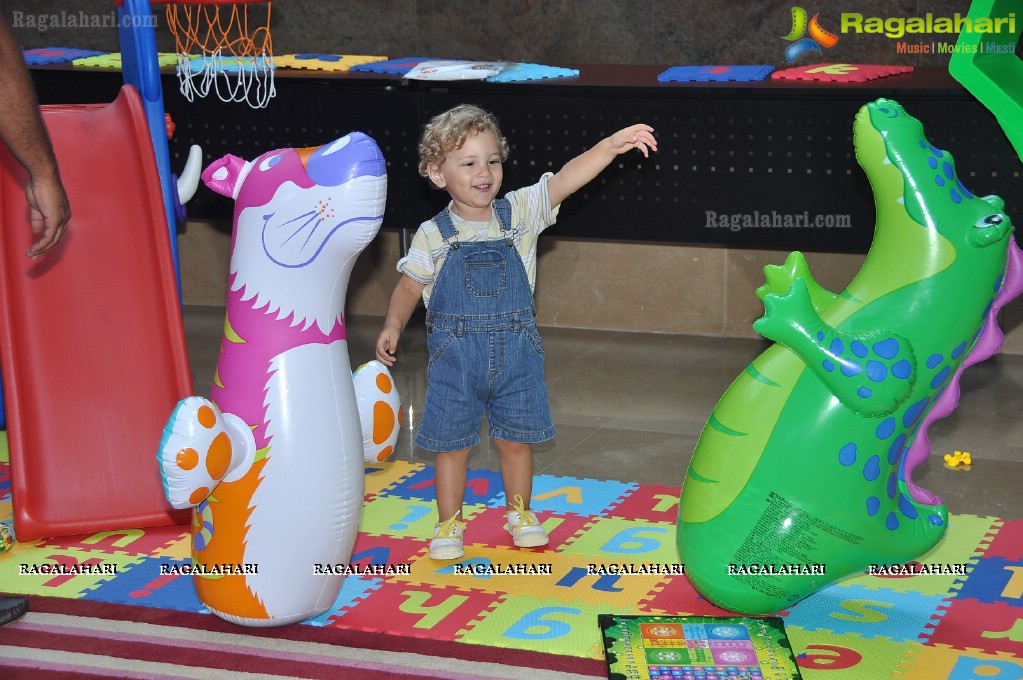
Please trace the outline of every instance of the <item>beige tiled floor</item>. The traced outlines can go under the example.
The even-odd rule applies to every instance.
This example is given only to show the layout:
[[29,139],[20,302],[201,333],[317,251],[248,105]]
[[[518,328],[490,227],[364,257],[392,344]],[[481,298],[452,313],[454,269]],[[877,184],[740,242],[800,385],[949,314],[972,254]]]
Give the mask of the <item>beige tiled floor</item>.
[[[535,472],[578,477],[681,485],[692,450],[714,404],[731,382],[766,345],[760,341],[670,335],[541,328],[547,359],[547,379],[558,437],[535,448]],[[1023,517],[1023,356],[998,356],[965,371],[958,410],[931,428],[932,457],[914,472],[914,482],[944,498],[953,514],[991,515],[1013,520]],[[426,339],[421,319],[415,316],[402,338],[398,364],[392,370],[407,413],[395,456],[400,460],[432,463],[434,455],[411,444],[408,412],[414,425],[425,395]],[[185,308],[186,331],[198,395],[208,395],[223,325],[223,308],[191,306]],[[380,317],[349,317],[349,346],[353,367],[372,359],[372,347],[380,328]],[[498,469],[497,450],[485,440],[471,453],[470,466]],[[950,471],[943,466],[942,455],[956,450],[971,451],[974,463],[971,471]]]

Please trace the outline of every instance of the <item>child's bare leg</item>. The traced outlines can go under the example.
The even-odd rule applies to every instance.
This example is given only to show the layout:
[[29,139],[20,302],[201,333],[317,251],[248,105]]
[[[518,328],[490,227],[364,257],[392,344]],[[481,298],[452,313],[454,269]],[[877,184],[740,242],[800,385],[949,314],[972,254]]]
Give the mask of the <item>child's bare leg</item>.
[[506,497],[506,506],[508,510],[513,509],[513,501],[516,495],[520,495],[524,504],[524,509],[529,509],[531,496],[533,475],[533,453],[532,444],[493,439],[499,451],[501,471]]
[[529,507],[532,491],[533,461],[531,444],[494,439],[500,453],[502,477],[505,489],[507,526],[517,547],[539,547],[548,544],[549,539],[545,530]]
[[435,468],[435,485],[439,518],[429,549],[429,554],[432,559],[439,560],[459,559],[464,555],[463,532],[465,526],[461,513],[466,483],[469,448],[457,451],[437,453]]
[[470,449],[448,452],[441,452],[436,454],[435,472],[435,482],[439,520],[443,522],[461,512],[463,503],[467,479],[467,467]]

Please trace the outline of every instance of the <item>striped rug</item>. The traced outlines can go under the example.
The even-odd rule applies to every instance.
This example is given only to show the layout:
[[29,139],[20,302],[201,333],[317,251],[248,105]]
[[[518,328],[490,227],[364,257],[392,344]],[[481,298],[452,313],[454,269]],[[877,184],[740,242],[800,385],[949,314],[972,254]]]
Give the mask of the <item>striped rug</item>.
[[45,597],[30,597],[31,611],[24,618],[0,629],[0,676],[3,680],[113,677],[152,680],[206,679],[229,680],[272,680],[298,678],[333,680],[348,678],[375,680],[410,677],[443,680],[580,680],[606,676],[600,661],[454,643],[307,626],[261,629],[242,628],[206,615],[142,607]]

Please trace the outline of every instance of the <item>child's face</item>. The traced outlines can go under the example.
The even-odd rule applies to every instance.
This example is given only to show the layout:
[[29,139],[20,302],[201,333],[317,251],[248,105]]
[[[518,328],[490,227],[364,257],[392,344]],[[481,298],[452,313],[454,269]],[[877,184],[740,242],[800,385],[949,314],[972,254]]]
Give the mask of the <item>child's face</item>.
[[496,134],[492,131],[469,134],[462,146],[448,153],[440,165],[430,164],[428,170],[430,178],[437,186],[446,190],[454,202],[453,211],[464,219],[483,220],[490,218],[490,205],[500,188],[503,178],[501,151]]

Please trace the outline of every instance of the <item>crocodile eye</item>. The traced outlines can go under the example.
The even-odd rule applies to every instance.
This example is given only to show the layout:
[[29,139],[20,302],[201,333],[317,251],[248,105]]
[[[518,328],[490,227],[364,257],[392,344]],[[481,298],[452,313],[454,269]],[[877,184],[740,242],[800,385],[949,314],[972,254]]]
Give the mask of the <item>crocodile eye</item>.
[[998,226],[1003,223],[1005,219],[1005,215],[998,213],[988,215],[979,219],[975,222],[974,227],[980,229],[984,229]]

